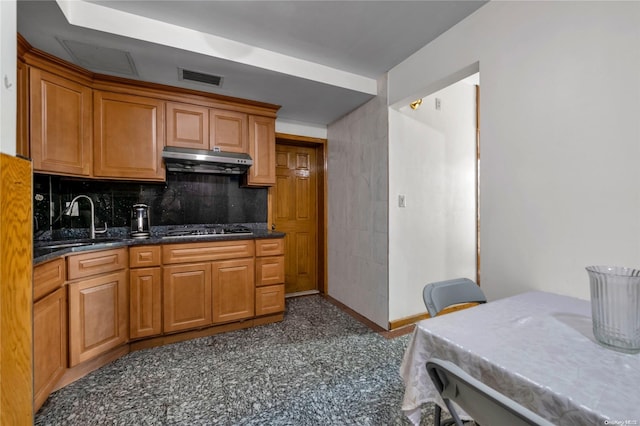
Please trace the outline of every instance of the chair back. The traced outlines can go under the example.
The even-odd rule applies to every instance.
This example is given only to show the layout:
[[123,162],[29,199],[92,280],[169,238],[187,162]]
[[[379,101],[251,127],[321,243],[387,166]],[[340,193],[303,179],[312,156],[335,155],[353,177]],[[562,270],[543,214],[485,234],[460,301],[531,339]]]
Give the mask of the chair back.
[[553,426],[550,422],[544,419],[503,394],[479,381],[451,362],[438,359],[430,359],[426,365],[427,371],[457,426],[462,426],[462,422],[450,401],[453,401],[472,417],[476,423],[481,425],[502,426]]
[[450,305],[462,303],[486,303],[486,298],[480,287],[471,280],[467,278],[458,278],[427,284],[423,289],[423,296],[424,302],[431,317],[435,317],[439,312]]

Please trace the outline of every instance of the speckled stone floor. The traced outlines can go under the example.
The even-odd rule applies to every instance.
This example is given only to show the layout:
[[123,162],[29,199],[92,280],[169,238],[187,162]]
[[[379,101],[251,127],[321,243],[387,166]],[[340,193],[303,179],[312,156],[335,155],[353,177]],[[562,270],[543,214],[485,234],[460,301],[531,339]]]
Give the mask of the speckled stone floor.
[[[35,425],[377,425],[410,425],[400,410],[404,387],[398,371],[409,335],[387,340],[320,296],[287,299],[287,308],[284,321],[277,323],[164,346],[131,353],[52,394],[36,416]],[[430,405],[423,409],[423,425],[432,424]]]

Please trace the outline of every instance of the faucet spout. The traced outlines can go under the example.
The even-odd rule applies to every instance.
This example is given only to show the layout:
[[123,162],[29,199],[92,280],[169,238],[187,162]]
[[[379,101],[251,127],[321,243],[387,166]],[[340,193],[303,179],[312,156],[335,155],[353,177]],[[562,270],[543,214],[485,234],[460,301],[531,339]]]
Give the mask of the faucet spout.
[[105,233],[107,230],[107,225],[105,222],[105,229],[97,231],[95,227],[95,207],[92,199],[86,195],[82,194],[73,198],[72,200],[62,214],[65,215],[70,215],[71,212],[74,205],[78,200],[83,198],[89,201],[90,207],[90,238],[95,239],[96,233]]

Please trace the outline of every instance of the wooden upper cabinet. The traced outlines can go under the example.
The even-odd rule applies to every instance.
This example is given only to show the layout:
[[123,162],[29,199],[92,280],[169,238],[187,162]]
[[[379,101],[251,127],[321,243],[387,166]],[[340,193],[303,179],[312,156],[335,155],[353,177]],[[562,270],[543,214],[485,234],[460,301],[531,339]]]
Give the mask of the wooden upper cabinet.
[[92,90],[83,85],[36,68],[31,68],[29,72],[30,98],[30,145],[34,171],[48,172],[67,175],[89,176],[91,172],[91,136]]
[[243,113],[216,109],[211,109],[209,113],[210,121],[210,149],[218,148],[222,151],[226,152],[249,153],[247,114]]
[[29,93],[28,67],[23,61],[19,60],[17,62],[17,90],[16,139],[16,153],[26,158],[30,158],[28,121]]
[[156,181],[165,181],[165,168],[161,157],[164,144],[164,101],[146,97],[99,91],[94,91],[94,177]]
[[209,149],[209,108],[197,105],[169,102],[166,103],[166,145],[170,146],[201,149]]
[[184,103],[168,102],[166,106],[167,117],[166,121],[167,135],[166,145],[180,147],[212,150],[217,147],[220,151],[228,152],[249,153],[248,132],[248,117],[246,113],[237,112]]
[[248,169],[246,186],[272,186],[276,184],[275,161],[275,119],[269,117],[255,116],[249,116],[249,153],[253,160],[253,165]]

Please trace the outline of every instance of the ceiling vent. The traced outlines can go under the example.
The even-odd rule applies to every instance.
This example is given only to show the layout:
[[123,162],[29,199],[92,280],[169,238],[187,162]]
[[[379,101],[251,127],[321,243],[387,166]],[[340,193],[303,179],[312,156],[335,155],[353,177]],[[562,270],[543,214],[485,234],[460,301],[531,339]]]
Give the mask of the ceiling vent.
[[137,76],[138,74],[130,53],[119,49],[109,48],[71,40],[65,40],[57,39],[73,59],[76,64],[95,72],[103,72],[117,74],[127,76]]
[[178,68],[180,80],[197,82],[215,86],[217,87],[221,87],[223,78],[220,76],[189,70],[181,68]]

